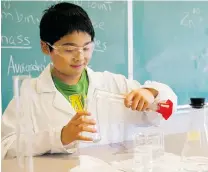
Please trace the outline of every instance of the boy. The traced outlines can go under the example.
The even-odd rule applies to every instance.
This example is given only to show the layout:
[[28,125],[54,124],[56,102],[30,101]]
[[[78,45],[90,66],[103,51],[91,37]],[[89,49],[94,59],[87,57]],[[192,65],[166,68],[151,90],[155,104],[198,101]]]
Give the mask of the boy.
[[[124,105],[128,108],[139,111],[147,110],[148,106],[155,101],[165,100],[170,99],[176,108],[177,97],[171,89],[166,85],[155,82],[149,82],[142,86],[138,82],[127,80],[124,76],[113,74],[109,72],[95,72],[88,68],[87,66],[92,56],[94,45],[93,41],[95,35],[92,23],[87,14],[81,7],[70,3],[63,2],[50,7],[45,12],[40,23],[40,35],[42,52],[51,58],[52,65],[48,65],[38,78],[29,79],[29,83],[22,84],[22,90],[30,85],[31,91],[28,93],[31,98],[36,97],[32,103],[34,112],[28,115],[32,122],[32,126],[34,133],[33,155],[38,155],[46,153],[74,153],[77,140],[92,141],[92,138],[81,135],[82,131],[92,133],[97,131],[90,126],[95,125],[95,121],[88,118],[82,118],[91,114],[83,111],[84,102],[85,96],[91,104],[94,89],[99,89],[120,94],[126,94]],[[15,100],[13,99],[8,106],[2,118],[2,148],[3,156],[12,157],[16,156],[16,133],[15,128],[16,124],[15,115]],[[142,113],[137,114],[142,116]]]

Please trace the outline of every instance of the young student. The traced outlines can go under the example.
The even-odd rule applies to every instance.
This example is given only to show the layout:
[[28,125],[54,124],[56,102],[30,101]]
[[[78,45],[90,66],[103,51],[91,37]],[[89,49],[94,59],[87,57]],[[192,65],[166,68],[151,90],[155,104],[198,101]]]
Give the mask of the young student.
[[[31,120],[34,133],[33,155],[38,155],[46,153],[73,153],[76,148],[76,140],[89,141],[93,139],[79,134],[84,131],[91,133],[97,132],[90,126],[95,125],[95,121],[88,118],[81,118],[84,116],[89,116],[91,112],[84,112],[83,107],[85,96],[90,103],[92,99],[93,93],[96,88],[114,93],[126,95],[124,105],[128,108],[139,111],[137,115],[143,115],[142,111],[146,110],[154,101],[158,101],[170,99],[173,103],[175,109],[177,105],[177,97],[174,93],[171,88],[164,84],[156,82],[147,82],[143,85],[136,81],[127,80],[124,76],[107,72],[95,72],[87,67],[93,53],[95,32],[88,14],[79,6],[66,2],[62,2],[52,6],[45,11],[40,22],[40,35],[42,52],[50,57],[52,63],[47,66],[45,70],[41,73],[39,77],[30,79],[29,82],[22,85],[22,90],[27,89],[28,85],[33,90],[28,92],[28,96],[32,97],[36,96],[32,103],[33,107],[33,113],[27,114]],[[13,99],[9,104],[2,117],[2,157],[16,157],[16,133],[15,100]],[[24,103],[27,107],[27,102]],[[48,121],[44,119],[49,119]]]

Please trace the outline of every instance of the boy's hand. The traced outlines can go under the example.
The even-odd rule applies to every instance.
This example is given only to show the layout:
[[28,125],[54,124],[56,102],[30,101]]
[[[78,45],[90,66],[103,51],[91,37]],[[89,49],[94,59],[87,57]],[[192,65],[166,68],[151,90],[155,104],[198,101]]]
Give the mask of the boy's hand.
[[81,135],[81,132],[84,132],[82,131],[94,133],[97,131],[92,127],[88,127],[94,125],[95,125],[95,121],[91,119],[85,118],[88,116],[90,116],[90,113],[86,112],[78,112],[69,122],[66,126],[63,127],[61,134],[61,140],[63,145],[67,145],[71,143],[76,140],[92,141],[92,138],[85,137]]
[[126,95],[126,97],[124,101],[124,103],[127,108],[131,108],[132,110],[143,111],[148,109],[149,105],[153,103],[154,102],[154,98],[157,96],[158,92],[156,90],[150,89],[140,88],[142,89],[135,90]]

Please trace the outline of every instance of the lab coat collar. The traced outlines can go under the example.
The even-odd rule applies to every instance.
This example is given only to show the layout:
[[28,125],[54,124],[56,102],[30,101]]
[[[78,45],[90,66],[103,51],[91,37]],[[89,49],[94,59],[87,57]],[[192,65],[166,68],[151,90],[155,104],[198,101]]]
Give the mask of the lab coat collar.
[[[50,64],[49,64],[40,75],[37,79],[37,83],[36,90],[37,88],[37,93],[41,94],[42,93],[54,93],[55,95],[53,101],[53,105],[60,110],[65,112],[74,114],[76,113],[71,105],[65,98],[56,88],[53,82],[51,74],[51,70],[53,66]],[[90,100],[92,99],[94,91],[96,87],[99,87],[100,82],[98,81],[95,82],[96,78],[93,79],[93,75],[96,73],[93,70],[87,67],[87,72],[89,80],[89,85],[87,99]]]
[[52,65],[50,64],[48,65],[47,66],[39,76],[37,79],[37,93],[41,94],[40,93],[54,92],[56,91],[56,87],[55,86],[52,79],[51,72]]
[[[52,64],[49,64],[40,75],[37,79],[37,92],[39,93],[56,92],[57,90],[54,84],[52,79],[51,70],[53,66]],[[93,70],[88,67],[86,67],[89,80],[89,84],[92,85],[97,85],[96,82],[93,81],[92,76],[94,72],[93,71]]]

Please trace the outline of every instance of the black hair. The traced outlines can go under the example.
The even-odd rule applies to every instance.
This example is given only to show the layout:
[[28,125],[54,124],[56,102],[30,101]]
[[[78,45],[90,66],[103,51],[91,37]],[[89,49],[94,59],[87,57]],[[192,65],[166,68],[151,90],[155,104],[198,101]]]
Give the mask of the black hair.
[[86,11],[81,7],[77,5],[70,3],[66,2],[62,2],[55,5],[53,5],[44,11],[44,13],[40,22],[39,29],[40,27],[40,38],[42,41],[50,43],[52,45],[57,41],[61,39],[65,35],[73,33],[75,31],[88,33],[91,37],[91,40],[94,41],[95,34],[93,26],[91,21]]

